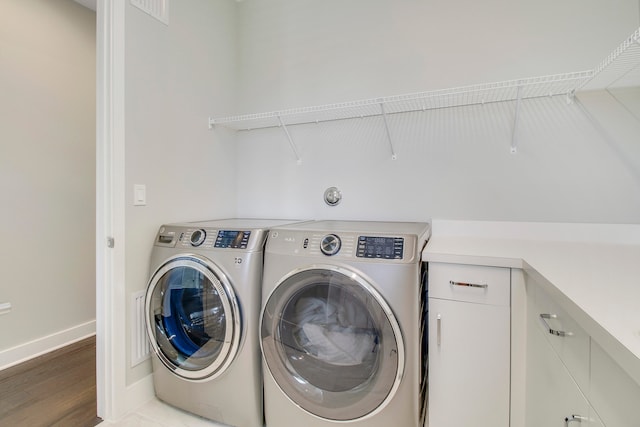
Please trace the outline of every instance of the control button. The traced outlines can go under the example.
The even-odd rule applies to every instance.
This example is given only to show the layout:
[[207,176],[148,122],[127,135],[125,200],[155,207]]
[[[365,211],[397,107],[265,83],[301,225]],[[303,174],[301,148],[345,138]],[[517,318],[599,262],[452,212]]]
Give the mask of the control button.
[[206,238],[206,232],[203,228],[198,230],[194,231],[191,235],[190,239],[191,245],[195,247],[199,246],[203,244]]
[[333,234],[329,234],[324,237],[321,241],[320,246],[322,253],[328,256],[332,256],[338,253],[341,247],[341,240],[337,235]]

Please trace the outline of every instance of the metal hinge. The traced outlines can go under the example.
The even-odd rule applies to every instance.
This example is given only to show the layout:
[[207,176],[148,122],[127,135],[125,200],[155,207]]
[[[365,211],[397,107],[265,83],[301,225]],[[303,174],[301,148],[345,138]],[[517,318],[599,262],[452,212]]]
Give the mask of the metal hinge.
[[108,248],[114,248],[115,244],[115,241],[113,237],[107,237],[106,239],[106,243]]

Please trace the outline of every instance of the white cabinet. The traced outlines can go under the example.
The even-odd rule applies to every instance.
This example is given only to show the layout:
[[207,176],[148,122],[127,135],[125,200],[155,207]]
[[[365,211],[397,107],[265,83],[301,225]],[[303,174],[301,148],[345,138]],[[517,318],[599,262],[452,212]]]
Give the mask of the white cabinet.
[[[527,306],[526,395],[526,427],[555,426],[578,427],[640,427],[640,418],[637,414],[637,408],[640,401],[640,386],[599,346],[543,287],[529,276],[527,282]],[[568,421],[574,416],[576,422]]]
[[551,296],[538,286],[532,286],[527,291],[531,309],[529,314],[530,322],[537,327],[558,355],[573,378],[583,392],[587,393],[589,384],[589,365],[590,337],[580,326]]
[[441,263],[429,263],[429,427],[461,426],[496,427],[509,427],[510,368],[510,269]]
[[[593,412],[587,400],[559,357],[538,327],[531,322],[527,332],[527,355],[526,392],[527,396],[526,407],[526,427],[556,426],[561,427],[588,426],[592,427],[601,426],[590,416]],[[576,419],[575,424],[569,421],[572,416]]]

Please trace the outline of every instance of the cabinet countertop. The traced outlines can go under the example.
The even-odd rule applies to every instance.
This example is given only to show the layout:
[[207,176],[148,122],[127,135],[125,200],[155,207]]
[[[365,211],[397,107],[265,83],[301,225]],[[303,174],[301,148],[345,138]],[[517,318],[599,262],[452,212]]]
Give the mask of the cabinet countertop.
[[483,265],[522,269],[557,300],[614,359],[640,385],[640,225],[612,225],[467,222],[433,220],[433,234],[423,252],[423,261]]

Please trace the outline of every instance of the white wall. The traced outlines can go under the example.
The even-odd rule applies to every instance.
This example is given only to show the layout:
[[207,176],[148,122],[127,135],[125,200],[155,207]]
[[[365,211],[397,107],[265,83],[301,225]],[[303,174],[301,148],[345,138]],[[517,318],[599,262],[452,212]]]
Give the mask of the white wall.
[[12,310],[0,317],[0,365],[16,362],[15,358],[27,357],[95,329],[95,30],[95,13],[69,0],[10,0],[0,2],[0,232],[4,243],[0,249],[0,302],[11,302]]
[[[280,128],[234,134],[221,128],[207,130],[207,116],[221,116],[352,100],[592,68],[639,25],[638,0],[579,0],[517,3],[504,0],[439,2],[411,0],[270,0],[221,1],[193,0],[189,2],[171,2],[168,27],[125,3],[125,181],[115,194],[124,200],[125,256],[124,283],[117,283],[115,310],[108,316],[125,316],[124,331],[116,330],[114,335],[126,335],[125,355],[116,354],[115,368],[125,370],[126,384],[132,388],[150,374],[150,364],[129,367],[130,295],[146,287],[151,242],[161,223],[233,216],[410,219],[445,218],[625,222],[640,211],[640,184],[632,169],[623,168],[618,153],[609,149],[576,104],[567,107],[562,99],[529,101],[524,105],[519,153],[509,154],[513,105],[508,103],[392,117],[391,123],[399,159],[392,162],[381,123],[377,118],[291,128],[304,162],[298,166]],[[328,185],[339,185],[346,198],[338,208],[327,208],[320,198]],[[133,184],[147,185],[147,206],[133,207]],[[628,196],[624,199],[610,188],[624,189]]]
[[[125,233],[125,315],[129,317],[129,305],[132,294],[146,288],[149,271],[149,258],[156,232],[162,223],[229,217],[234,216],[236,208],[234,171],[236,155],[231,133],[211,132],[208,128],[208,116],[232,107],[234,103],[236,60],[235,1],[192,0],[188,2],[170,2],[169,25],[165,25],[127,3],[126,9],[125,108]],[[132,321],[127,318],[127,354],[123,356],[127,385],[149,375],[151,367],[148,362],[130,370],[128,336]],[[147,206],[133,206],[133,184],[145,184],[147,189]]]
[[[415,220],[435,218],[493,220],[640,223],[640,154],[637,142],[638,119],[618,103],[603,104],[588,95],[583,103],[595,117],[592,121],[577,102],[569,105],[561,98],[528,100],[523,102],[517,154],[509,153],[515,103],[445,109],[391,117],[390,122],[398,159],[392,161],[382,121],[376,118],[290,127],[290,131],[303,160],[298,166],[282,129],[257,130],[238,133],[238,211],[241,216]],[[254,113],[507,80],[593,69],[640,25],[640,2],[636,0],[585,0],[512,2],[507,0],[438,2],[411,0],[296,1],[280,0],[268,1],[248,0],[240,3],[241,31],[241,103],[237,113]],[[321,199],[325,188],[335,185],[343,191],[343,203],[331,209]],[[621,129],[612,117],[625,116]]]

